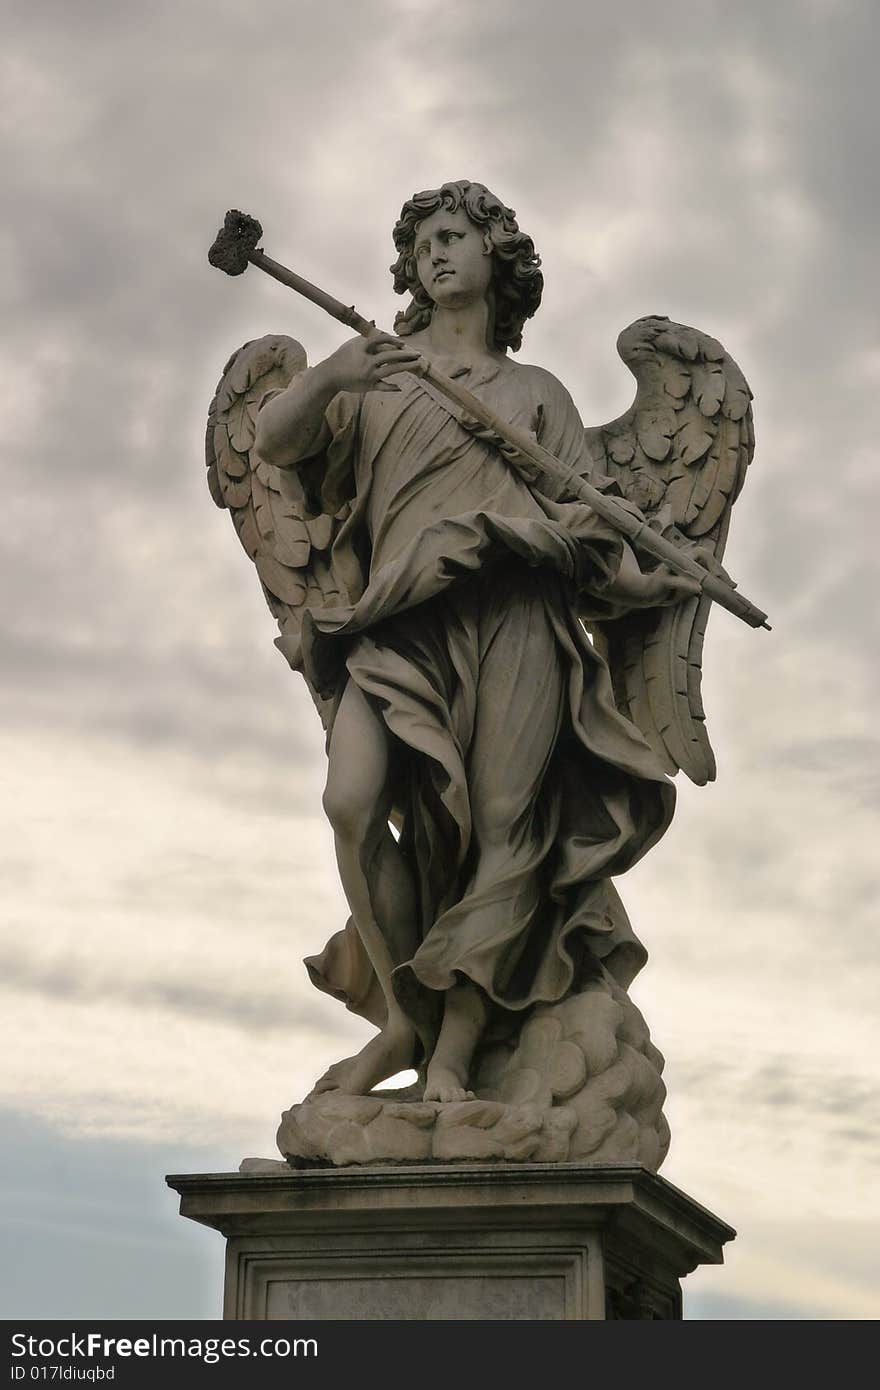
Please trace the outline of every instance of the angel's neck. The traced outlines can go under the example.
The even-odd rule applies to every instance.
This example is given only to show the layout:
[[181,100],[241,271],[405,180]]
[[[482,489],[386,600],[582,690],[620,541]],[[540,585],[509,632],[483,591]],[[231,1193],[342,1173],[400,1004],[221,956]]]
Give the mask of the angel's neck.
[[422,336],[427,349],[437,354],[470,361],[499,355],[492,345],[494,326],[494,314],[491,306],[484,298],[476,302],[456,307],[436,305],[430,323]]

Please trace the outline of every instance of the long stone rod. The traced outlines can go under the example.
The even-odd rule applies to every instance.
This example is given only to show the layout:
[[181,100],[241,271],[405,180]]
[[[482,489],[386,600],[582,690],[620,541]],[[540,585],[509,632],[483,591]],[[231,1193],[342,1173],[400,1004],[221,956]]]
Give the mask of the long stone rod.
[[[505,420],[466,388],[436,369],[424,356],[410,371],[430,382],[433,387],[551,476],[565,483],[570,491],[626,537],[637,549],[650,554],[668,565],[671,570],[695,579],[705,595],[753,627],[770,629],[766,614],[736,590],[734,586],[711,574],[694,559],[655,531],[648,522],[634,516],[539,444],[534,436]],[[353,306],[348,306],[256,249],[247,256],[250,262],[323,309],[333,317],[367,338],[379,331],[374,323],[363,318]]]

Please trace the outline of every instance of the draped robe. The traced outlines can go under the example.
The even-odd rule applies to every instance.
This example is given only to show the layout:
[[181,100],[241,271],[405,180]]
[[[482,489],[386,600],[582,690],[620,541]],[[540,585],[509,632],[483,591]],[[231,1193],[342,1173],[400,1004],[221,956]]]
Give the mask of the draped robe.
[[[347,680],[355,681],[387,728],[398,769],[394,795],[402,849],[417,886],[420,943],[411,961],[399,962],[393,977],[395,993],[429,1050],[441,1018],[443,992],[460,980],[474,980],[491,1000],[496,1026],[512,1026],[533,1003],[561,1000],[602,967],[626,987],[646,958],[611,882],[661,837],[672,815],[674,790],[640,733],[615,707],[608,670],[587,636],[579,616],[613,617],[620,610],[604,595],[620,566],[619,534],[580,501],[552,499],[528,485],[495,446],[466,429],[422,382],[402,373],[397,392],[341,393],[330,405],[319,457],[298,467],[328,512],[347,499],[351,510],[333,546],[338,571],[363,576],[348,606],[305,613],[302,636],[304,674],[323,696],[338,698]],[[505,360],[479,368],[453,367],[451,373],[505,418],[534,432],[545,447],[579,472],[588,472],[583,426],[570,396],[551,373]],[[314,983],[379,1025],[385,1016],[382,994],[352,922],[306,964]],[[489,881],[480,872],[480,825],[500,815],[505,825],[506,853]]]

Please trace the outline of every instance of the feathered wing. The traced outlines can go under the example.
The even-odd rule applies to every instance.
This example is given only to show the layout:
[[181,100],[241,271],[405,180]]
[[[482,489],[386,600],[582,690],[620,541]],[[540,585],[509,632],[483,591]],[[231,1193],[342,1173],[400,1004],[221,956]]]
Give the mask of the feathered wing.
[[[206,456],[209,488],[216,505],[229,510],[242,546],[255,565],[268,604],[285,639],[284,652],[293,667],[302,670],[296,658],[303,616],[306,608],[335,606],[346,601],[333,569],[331,547],[347,508],[332,516],[322,513],[309,515],[301,483],[295,473],[267,464],[254,449],[257,413],[267,393],[283,389],[308,366],[305,351],[297,341],[282,335],[271,335],[245,344],[228,360],[209,410],[206,437]],[[310,691],[327,729],[331,702],[321,699],[310,685]]]
[[[720,573],[733,504],[741,489],[755,447],[750,389],[739,367],[715,338],[662,317],[646,317],[631,324],[618,338],[618,353],[638,380],[633,406],[614,422],[585,432],[595,467],[615,480],[624,496],[639,507],[663,535],[682,544],[700,547]],[[706,730],[701,694],[702,650],[711,601],[697,597],[669,608],[631,613],[621,620],[593,625],[609,662],[619,708],[638,725],[670,774],[682,770],[699,786],[715,778],[715,760]]]

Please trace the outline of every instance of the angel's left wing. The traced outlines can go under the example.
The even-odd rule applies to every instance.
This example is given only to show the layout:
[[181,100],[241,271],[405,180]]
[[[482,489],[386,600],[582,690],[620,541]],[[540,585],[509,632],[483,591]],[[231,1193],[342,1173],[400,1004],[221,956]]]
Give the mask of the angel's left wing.
[[[635,401],[626,413],[607,425],[585,431],[595,468],[614,479],[627,499],[637,505],[660,532],[685,547],[699,547],[707,563],[723,575],[720,565],[728,534],[732,506],[741,489],[755,447],[750,389],[738,365],[715,338],[662,317],[646,317],[631,324],[618,338],[618,352],[638,381]],[[638,725],[670,774],[682,769],[698,786],[714,779],[716,770],[701,698],[702,649],[711,600],[698,597],[664,609],[634,612],[617,621],[592,624],[594,635],[608,660],[619,708]]]

